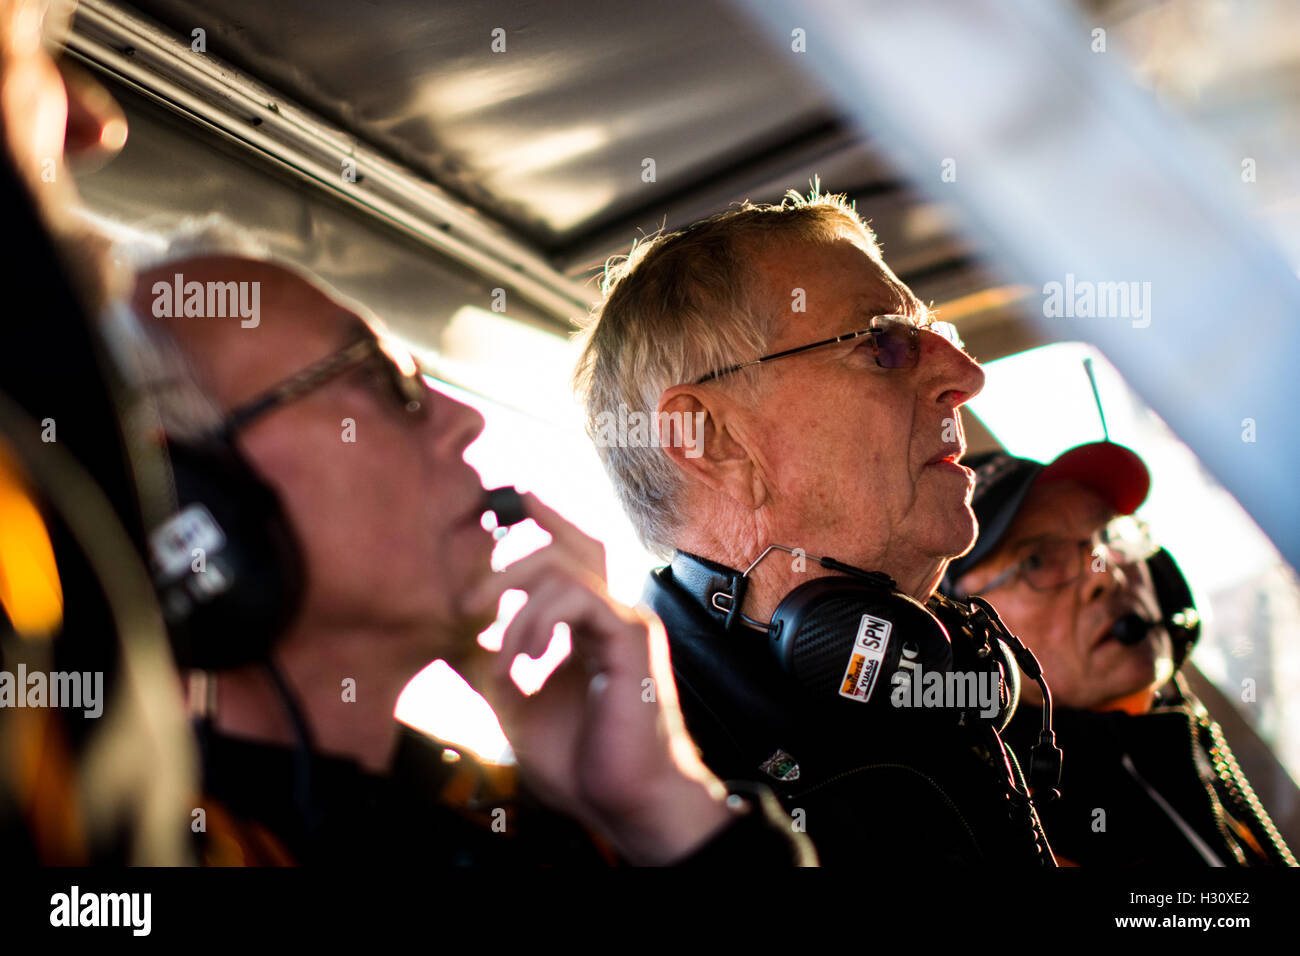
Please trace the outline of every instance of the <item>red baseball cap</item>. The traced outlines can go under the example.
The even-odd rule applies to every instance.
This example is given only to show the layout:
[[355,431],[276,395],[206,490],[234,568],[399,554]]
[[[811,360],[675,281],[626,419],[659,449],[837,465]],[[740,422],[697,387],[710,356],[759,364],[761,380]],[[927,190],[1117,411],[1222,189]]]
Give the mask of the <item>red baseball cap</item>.
[[1069,449],[1047,464],[1030,459],[1016,457],[1000,451],[969,456],[962,462],[976,471],[976,484],[972,496],[972,506],[979,525],[978,537],[970,552],[950,563],[944,581],[954,583],[991,554],[1008,531],[1030,490],[1037,482],[1074,481],[1095,491],[1120,514],[1131,514],[1145,501],[1150,489],[1150,474],[1143,460],[1130,448],[1108,441],[1082,444]]

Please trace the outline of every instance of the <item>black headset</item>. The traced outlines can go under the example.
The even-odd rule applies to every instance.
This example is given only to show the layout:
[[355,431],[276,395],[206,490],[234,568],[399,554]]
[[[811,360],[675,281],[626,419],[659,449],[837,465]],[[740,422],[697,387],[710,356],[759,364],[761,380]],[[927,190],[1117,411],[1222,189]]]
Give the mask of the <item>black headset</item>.
[[[325,816],[316,798],[312,760],[314,739],[300,703],[271,655],[275,645],[301,607],[306,580],[306,566],[301,546],[278,494],[252,467],[226,432],[215,431],[198,440],[167,441],[175,509],[172,515],[154,528],[148,536],[151,569],[179,666],[207,672],[245,665],[261,665],[274,687],[293,729],[293,800],[305,831],[322,826]],[[498,530],[526,519],[520,495],[506,486],[484,493],[483,510],[494,514]],[[212,713],[206,701],[195,724],[203,760],[207,765]]]
[[1149,622],[1136,615],[1127,615],[1115,624],[1115,636],[1121,643],[1132,644],[1140,642],[1152,628],[1163,626],[1171,640],[1175,670],[1181,666],[1200,637],[1201,623],[1190,587],[1174,558],[1167,549],[1162,548],[1145,560],[1151,576],[1160,613],[1159,622]]
[[[180,667],[216,670],[269,661],[276,642],[300,610],[306,581],[306,564],[299,541],[278,494],[253,468],[226,433],[217,430],[197,440],[168,440],[167,445],[174,498],[173,513],[149,533],[150,565]],[[526,519],[519,494],[511,486],[486,491],[482,508],[495,514],[498,529]]]
[[[780,545],[771,545],[742,573],[708,562],[713,593],[701,596],[715,610],[726,615],[725,626],[729,632],[743,623],[766,633],[770,649],[783,671],[820,701],[841,709],[871,707],[876,718],[956,722],[960,725],[983,719],[1000,732],[1014,715],[1019,695],[1019,672],[1016,665],[1041,686],[1045,704],[1042,731],[1031,757],[1030,779],[1036,793],[1051,794],[1059,787],[1061,756],[1052,728],[1051,695],[1034,654],[1010,631],[990,604],[977,597],[968,604],[936,594],[924,605],[899,590],[891,577]],[[752,569],[774,550],[783,551],[837,573],[818,577],[793,589],[778,605],[767,624],[740,613]],[[993,680],[998,688],[996,714],[988,717],[977,702],[944,700],[909,713],[925,673],[974,675],[976,680]]]
[[299,541],[277,494],[255,471],[228,436],[217,431],[196,440],[167,440],[174,500],[173,514],[151,530],[148,537],[151,569],[180,667],[219,670],[268,660],[277,638],[283,633],[300,608],[306,580],[305,563]]

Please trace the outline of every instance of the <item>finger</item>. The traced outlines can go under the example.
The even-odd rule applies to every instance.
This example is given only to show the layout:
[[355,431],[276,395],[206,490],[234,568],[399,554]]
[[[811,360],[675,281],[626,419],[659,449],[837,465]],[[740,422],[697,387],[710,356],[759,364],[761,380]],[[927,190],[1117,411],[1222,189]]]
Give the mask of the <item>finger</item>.
[[497,665],[501,655],[476,644],[458,657],[454,668],[471,688],[488,702],[504,729],[513,721],[518,707],[525,696],[509,677],[508,672],[503,676],[498,672]]
[[503,633],[501,652],[511,663],[520,653],[536,660],[545,655],[553,637],[554,624],[547,628],[545,618],[549,616],[546,610],[566,588],[572,586],[572,580],[564,575],[555,572],[547,579],[538,583],[530,590],[527,602],[514,616]]
[[[601,588],[592,589],[587,581],[576,580],[567,569],[551,567],[530,587],[527,601],[511,620],[503,632],[501,650],[496,666],[499,672],[508,673],[520,654],[537,661],[549,652],[558,624],[565,624],[572,636],[576,628],[580,642],[587,627],[604,632],[621,629],[625,632],[637,622],[621,606],[613,603]],[[589,649],[583,656],[593,657]]]
[[531,600],[519,614],[526,616],[519,626],[535,636],[534,641],[548,640],[557,623],[565,623],[569,626],[574,654],[588,666],[589,671],[639,672],[647,669],[647,649],[645,627],[638,616],[616,605],[602,593],[596,593],[571,579],[560,586],[550,588],[536,600]]
[[552,544],[528,555],[503,570],[485,577],[465,598],[464,606],[468,614],[484,614],[495,611],[502,594],[511,589],[529,591],[555,572],[586,578],[589,588],[604,590],[604,579],[585,570],[580,562],[564,546]]
[[550,534],[556,543],[561,545],[581,561],[584,567],[604,580],[606,575],[605,550],[603,543],[583,532],[553,509],[546,505],[533,493],[522,495],[525,512],[541,527]]

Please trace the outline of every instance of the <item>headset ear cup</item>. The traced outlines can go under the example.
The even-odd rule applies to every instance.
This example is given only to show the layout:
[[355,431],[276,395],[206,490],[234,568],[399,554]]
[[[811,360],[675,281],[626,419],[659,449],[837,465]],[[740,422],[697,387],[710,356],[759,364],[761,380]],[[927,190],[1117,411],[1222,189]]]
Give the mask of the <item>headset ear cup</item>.
[[1162,621],[1171,638],[1175,667],[1180,667],[1200,636],[1200,624],[1191,590],[1177,563],[1167,549],[1161,548],[1146,561],[1151,576],[1161,614]]
[[953,668],[953,650],[946,630],[930,612],[908,596],[851,577],[822,577],[800,586],[786,596],[773,615],[770,637],[774,651],[784,670],[816,698],[893,713],[896,709],[891,698],[899,681],[920,680],[926,670],[945,674]]
[[[993,607],[979,597],[973,598],[992,611],[994,619],[985,614],[972,613],[977,609],[967,602],[936,594],[926,606],[944,625],[954,640],[956,666],[958,670],[989,671],[999,677],[1001,688],[997,712],[992,718],[992,723],[999,733],[1006,729],[1018,708],[1021,692],[1023,672],[1011,645],[1004,637],[1017,642]],[[981,658],[981,649],[987,646],[991,652],[987,659]]]
[[185,668],[224,669],[268,659],[275,642],[298,613],[305,584],[304,562],[300,545],[276,492],[264,482],[231,444],[216,437],[199,442],[170,442],[169,449],[178,512],[150,533],[151,566],[179,663]]

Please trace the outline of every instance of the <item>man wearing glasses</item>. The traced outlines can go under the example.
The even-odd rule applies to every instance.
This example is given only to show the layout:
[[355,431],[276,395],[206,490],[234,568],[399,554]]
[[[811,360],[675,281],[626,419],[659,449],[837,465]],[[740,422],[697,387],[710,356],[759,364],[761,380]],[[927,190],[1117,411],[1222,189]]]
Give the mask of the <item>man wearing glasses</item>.
[[[902,626],[889,634],[879,678],[849,704],[833,691],[813,693],[772,652],[782,636],[771,617],[788,594],[819,577],[854,578],[848,566],[892,579],[891,599],[930,620],[915,604],[931,604],[948,560],[967,551],[975,538],[971,471],[957,463],[965,448],[958,409],[983,386],[983,371],[884,262],[870,230],[843,198],[818,194],[805,198],[792,191],[781,206],[743,206],[636,246],[627,261],[607,270],[604,301],[587,329],[577,376],[592,437],[625,508],[646,546],[672,563],[652,575],[645,600],[666,623],[687,724],[715,773],[773,786],[797,829],[807,829],[825,865],[1051,866],[1022,778],[987,720],[937,724],[921,714],[889,714],[890,674],[920,634]],[[594,423],[621,410],[666,422],[703,421],[690,456],[679,435],[623,445],[603,440]]]
[[[1133,451],[1108,441],[1075,446],[1047,465],[995,452],[967,460],[977,475],[973,503],[981,531],[973,550],[948,568],[949,590],[957,596],[985,595],[1036,654],[1051,687],[1058,738],[1065,755],[1061,799],[1042,809],[1044,824],[1059,856],[1082,865],[1113,866],[1295,865],[1295,861],[1237,765],[1219,729],[1177,672],[1199,632],[1191,597],[1171,557],[1153,543],[1143,523],[1130,516],[1147,496],[1150,480],[1145,464]],[[1022,704],[1006,733],[1013,748],[1027,750],[1037,730],[1043,700],[1036,687],[1025,683]]]
[[[553,536],[552,543],[497,574],[491,573],[492,536],[480,525],[486,493],[462,454],[484,426],[478,412],[427,386],[411,357],[363,322],[361,310],[294,269],[231,248],[230,229],[210,224],[181,233],[179,257],[140,270],[134,310],[177,345],[219,417],[206,431],[226,438],[281,499],[305,560],[302,603],[274,649],[272,666],[236,667],[208,675],[204,760],[208,790],[238,819],[255,823],[277,839],[261,842],[264,861],[389,863],[416,860],[435,866],[602,862],[588,837],[538,803],[576,819],[608,840],[619,857],[633,863],[790,864],[811,859],[810,848],[760,805],[732,794],[696,759],[680,723],[661,627],[652,616],[616,604],[604,589],[604,549],[529,494],[522,498],[525,512]],[[439,657],[449,662],[491,702],[511,743],[531,796],[517,800],[491,771],[398,725],[392,711],[406,682]],[[153,318],[151,289],[179,272],[187,282],[260,283],[261,321],[244,328],[237,317]],[[523,696],[507,674],[517,654],[542,655],[559,621],[569,625],[574,651],[536,694]],[[508,626],[500,654],[483,652],[474,638],[496,617],[499,597],[509,588],[525,591],[530,600]],[[659,685],[655,699],[643,699],[647,677]]]

